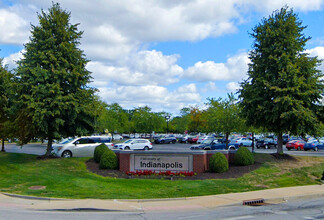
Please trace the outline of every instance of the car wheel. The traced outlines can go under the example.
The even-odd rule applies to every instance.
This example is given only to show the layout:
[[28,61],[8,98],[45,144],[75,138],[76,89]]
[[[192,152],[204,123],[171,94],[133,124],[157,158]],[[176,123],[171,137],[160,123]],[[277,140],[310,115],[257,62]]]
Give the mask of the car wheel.
[[175,144],[176,142],[176,140],[173,140],[172,143]]
[[291,148],[287,148],[289,152],[291,149]]
[[265,145],[265,149],[268,149],[270,147],[267,145]]
[[258,149],[261,147],[257,146],[257,150]]
[[211,148],[204,148],[204,150],[211,150]]
[[130,148],[131,147],[127,146],[123,149],[128,150],[130,150]]
[[229,147],[229,150],[235,150],[235,147]]
[[239,143],[241,144],[238,146],[243,147],[244,146],[243,143]]
[[318,151],[318,147],[316,147],[315,146],[314,151]]
[[148,148],[150,147],[146,146],[144,148],[145,151],[148,151],[150,149]]
[[164,140],[161,140],[160,143],[163,144],[164,144]]
[[302,148],[298,147],[297,150],[300,151],[301,149]]
[[72,157],[72,152],[67,150],[63,152],[61,156],[64,158],[68,158]]

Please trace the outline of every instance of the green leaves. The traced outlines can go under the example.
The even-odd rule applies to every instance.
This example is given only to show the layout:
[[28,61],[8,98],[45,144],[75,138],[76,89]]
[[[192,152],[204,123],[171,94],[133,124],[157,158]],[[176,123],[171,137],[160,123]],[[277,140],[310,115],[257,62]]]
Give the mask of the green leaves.
[[95,90],[87,86],[91,78],[91,73],[85,67],[88,61],[84,57],[83,51],[78,48],[79,43],[82,33],[77,30],[77,25],[72,25],[69,23],[70,17],[70,13],[61,9],[59,4],[53,4],[47,13],[42,10],[38,15],[39,25],[37,26],[32,25],[30,41],[25,46],[26,51],[22,60],[18,62],[17,74],[20,81],[20,94],[25,94],[20,96],[20,108],[25,108],[36,130],[35,136],[51,139],[63,136],[73,136],[87,133],[93,130],[94,115],[89,109],[93,103]]
[[316,57],[310,57],[304,52],[306,43],[311,38],[305,36],[302,32],[306,27],[302,23],[292,9],[285,7],[280,10],[275,12],[256,26],[251,34],[255,39],[252,50],[249,55],[250,61],[248,74],[249,79],[241,83],[240,97],[244,115],[249,123],[255,126],[265,128],[270,131],[279,134],[285,132],[301,135],[308,133],[312,134],[316,133],[319,122],[314,110],[324,91],[324,84],[319,80],[324,75],[320,71],[316,69],[320,62]]

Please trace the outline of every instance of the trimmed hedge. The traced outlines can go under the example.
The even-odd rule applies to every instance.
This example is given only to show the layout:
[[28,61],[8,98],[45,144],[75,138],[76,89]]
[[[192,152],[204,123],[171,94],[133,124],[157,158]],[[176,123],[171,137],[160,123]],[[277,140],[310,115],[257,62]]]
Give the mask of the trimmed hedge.
[[95,162],[99,163],[100,161],[100,159],[102,155],[105,151],[109,150],[107,146],[105,144],[101,144],[95,148],[94,154],[94,158]]
[[234,157],[234,161],[235,165],[244,166],[250,165],[254,164],[254,157],[251,151],[245,147],[240,147],[237,151]]
[[218,152],[213,155],[212,156],[209,161],[209,170],[212,172],[221,173],[226,172],[229,168],[229,166],[228,161],[224,154]]
[[118,159],[116,155],[112,150],[109,149],[103,153],[100,159],[99,168],[102,169],[117,169],[118,167]]

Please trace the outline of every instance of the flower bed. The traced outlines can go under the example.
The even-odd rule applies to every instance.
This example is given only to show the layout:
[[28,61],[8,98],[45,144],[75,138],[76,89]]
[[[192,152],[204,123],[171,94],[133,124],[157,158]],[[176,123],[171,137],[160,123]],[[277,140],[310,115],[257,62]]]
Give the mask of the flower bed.
[[192,176],[197,175],[193,172],[181,171],[180,172],[164,171],[160,171],[158,172],[150,170],[145,170],[141,171],[132,171],[126,172],[127,175],[136,176]]

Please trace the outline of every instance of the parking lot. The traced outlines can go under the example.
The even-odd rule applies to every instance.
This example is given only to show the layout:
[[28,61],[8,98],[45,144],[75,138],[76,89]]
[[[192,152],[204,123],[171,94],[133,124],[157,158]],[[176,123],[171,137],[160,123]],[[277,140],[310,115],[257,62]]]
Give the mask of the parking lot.
[[[21,147],[22,146],[18,146],[15,144],[6,144],[5,147],[6,152],[21,153],[32,154],[37,155],[41,155],[45,154],[46,148],[46,144],[28,144]],[[171,152],[169,151],[180,152],[191,152],[193,151],[189,148],[193,145],[191,144],[184,144],[177,143],[173,144],[153,144],[153,151],[166,151]],[[324,151],[297,151],[293,150],[289,151],[284,147],[284,153],[292,155],[307,156],[324,156]],[[275,153],[277,150],[273,148],[269,149],[256,149],[255,147],[255,152],[260,153]],[[248,148],[251,150],[251,147]]]

